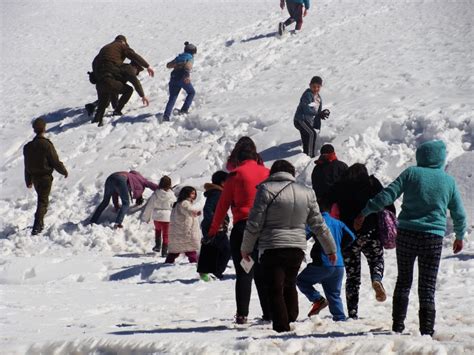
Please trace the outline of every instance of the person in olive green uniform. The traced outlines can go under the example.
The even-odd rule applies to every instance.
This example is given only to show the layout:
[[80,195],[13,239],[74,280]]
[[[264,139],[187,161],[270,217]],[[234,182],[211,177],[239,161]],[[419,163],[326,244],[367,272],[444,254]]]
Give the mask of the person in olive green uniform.
[[[118,94],[110,94],[108,99],[114,109],[113,115],[122,115],[121,111],[129,100],[133,93],[133,88],[136,91],[141,98],[144,105],[148,107],[149,103],[148,98],[146,97],[142,86],[138,77],[138,74],[145,69],[137,63],[133,61],[126,64],[122,64],[120,67],[120,74],[114,78],[121,83],[114,82],[114,86],[116,87],[118,92],[123,92],[119,99]],[[99,100],[85,105],[87,111],[90,117],[91,116],[99,104]],[[133,86],[126,85],[129,81]]]
[[30,142],[25,145],[23,151],[25,162],[25,181],[28,188],[34,187],[38,196],[38,200],[32,234],[37,236],[44,228],[43,220],[48,208],[49,200],[49,195],[51,190],[53,178],[52,174],[54,170],[63,175],[67,178],[68,173],[64,165],[59,159],[56,151],[51,141],[44,137],[46,126],[46,121],[42,118],[38,118],[33,123],[33,127],[36,137]]
[[[103,117],[106,109],[114,95],[124,94],[124,99],[131,96],[130,87],[116,78],[121,76],[121,66],[126,58],[130,59],[142,67],[146,68],[149,75],[154,77],[154,71],[150,65],[139,55],[133,50],[129,46],[124,35],[118,35],[114,41],[103,47],[95,58],[92,65],[95,78],[97,82],[96,87],[99,101],[96,113],[92,123],[98,123],[99,127],[103,125]],[[146,105],[149,100],[143,100]]]

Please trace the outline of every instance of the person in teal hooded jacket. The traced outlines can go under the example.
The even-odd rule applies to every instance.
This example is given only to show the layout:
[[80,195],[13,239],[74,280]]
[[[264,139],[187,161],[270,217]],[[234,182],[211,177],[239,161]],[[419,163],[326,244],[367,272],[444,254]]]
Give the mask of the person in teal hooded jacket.
[[409,294],[413,278],[414,259],[418,258],[419,276],[419,298],[420,304],[419,317],[421,334],[433,335],[435,319],[435,293],[436,281],[441,255],[443,238],[446,233],[447,212],[448,208],[453,222],[456,239],[453,245],[453,253],[459,253],[463,247],[463,241],[467,228],[466,215],[461,198],[454,179],[444,171],[446,156],[446,146],[443,141],[435,140],[422,143],[416,151],[417,166],[408,167],[394,182],[369,201],[355,222],[355,229],[360,228],[366,216],[380,211],[386,206],[391,204],[403,194],[403,200],[399,220],[397,242],[397,256],[398,276],[393,298],[393,331],[402,333],[404,329],[404,323],[408,306]]

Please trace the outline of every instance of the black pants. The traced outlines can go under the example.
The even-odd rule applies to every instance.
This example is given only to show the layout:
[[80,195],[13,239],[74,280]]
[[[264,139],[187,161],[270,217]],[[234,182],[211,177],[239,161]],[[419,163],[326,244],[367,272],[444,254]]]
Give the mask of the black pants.
[[303,4],[299,4],[291,1],[286,1],[286,5],[290,16],[284,23],[286,27],[287,26],[295,22],[296,22],[296,30],[301,30],[303,22]]
[[198,273],[213,273],[217,278],[221,279],[226,269],[231,256],[230,243],[226,233],[225,232],[221,232],[214,237],[210,243],[206,244],[202,244],[197,269]]
[[441,257],[443,237],[427,233],[399,229],[396,244],[396,248],[398,275],[393,298],[393,312],[392,314],[394,325],[403,327],[403,323],[406,317],[409,299],[409,295],[413,279],[413,272],[415,259],[418,258],[418,268],[419,272],[418,291],[420,307],[419,313],[421,334],[425,334],[432,335],[434,331],[435,313],[435,293],[437,276]]
[[305,120],[295,120],[294,123],[295,128],[299,130],[301,137],[303,148],[303,152],[310,157],[313,158],[316,156],[317,152],[316,146],[317,136],[317,131],[313,127],[311,123]]
[[49,204],[49,195],[51,191],[53,177],[50,175],[41,176],[33,177],[32,182],[38,197],[37,204],[37,208],[35,214],[35,218],[34,222],[33,229],[37,229],[41,230],[44,226],[44,217],[47,212]]
[[133,89],[132,87],[112,78],[105,78],[104,80],[96,85],[96,88],[98,96],[98,104],[94,120],[96,122],[102,122],[103,117],[106,109],[109,105],[111,101],[115,103],[117,95],[121,94],[115,107],[114,107],[116,111],[121,111],[125,105],[129,100],[133,93]]
[[343,252],[346,274],[346,297],[348,312],[350,317],[356,317],[358,313],[359,292],[361,281],[361,253],[365,254],[369,267],[372,281],[382,281],[384,269],[383,246],[378,235],[377,228],[363,234],[358,234],[356,239],[350,247],[346,248]]
[[283,248],[281,249],[270,249],[265,251],[261,258],[265,278],[267,282],[271,297],[270,302],[273,324],[273,329],[278,332],[290,331],[289,323],[296,321],[299,312],[298,303],[298,295],[296,287],[296,280],[298,272],[304,257],[304,253],[301,249],[295,248]]
[[241,245],[246,224],[246,220],[238,222],[234,225],[230,236],[230,240],[232,257],[236,273],[235,293],[237,309],[237,315],[242,316],[248,316],[251,293],[252,279],[255,279],[255,283],[257,290],[264,319],[271,319],[271,313],[269,303],[269,295],[268,288],[265,282],[262,266],[258,262],[258,255],[256,250],[252,256],[252,257],[255,262],[254,266],[249,273],[246,273],[240,264],[242,259],[241,254]]

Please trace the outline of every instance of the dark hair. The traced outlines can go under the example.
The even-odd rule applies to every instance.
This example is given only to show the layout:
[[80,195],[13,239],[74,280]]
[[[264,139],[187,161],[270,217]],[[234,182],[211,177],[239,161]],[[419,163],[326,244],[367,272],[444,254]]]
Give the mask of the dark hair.
[[320,150],[320,154],[330,154],[335,152],[335,151],[334,147],[330,144],[326,144],[322,146]]
[[355,163],[347,169],[343,176],[343,180],[349,182],[369,182],[369,176],[368,171],[365,165],[360,163]]
[[295,176],[296,172],[295,171],[295,167],[289,162],[285,160],[278,160],[273,163],[273,164],[270,171],[270,175],[272,175],[279,172],[285,172],[289,173],[293,176]]
[[[228,159],[229,162],[235,165],[237,165],[241,162],[245,160],[252,159],[258,161],[258,157],[257,150],[256,146],[253,140],[249,136],[244,136],[239,139],[235,145]],[[240,157],[240,151],[245,151],[244,156]]]
[[46,128],[46,120],[45,122],[44,118],[41,117],[36,119],[35,119],[32,124],[33,129],[36,134],[40,134],[45,132]]
[[178,204],[187,199],[190,197],[192,192],[196,192],[196,190],[194,187],[190,186],[184,186],[180,191],[178,195],[177,201],[174,203],[173,208]]
[[318,76],[314,76],[314,78],[313,76],[310,82],[310,85],[314,84],[318,84],[322,86],[323,84],[322,78]]
[[171,178],[167,176],[163,176],[160,180],[158,188],[164,190],[168,190],[172,187],[172,183]]
[[317,200],[321,212],[330,212],[332,207],[332,204],[329,198],[321,198]]
[[216,171],[212,176],[212,183],[216,185],[220,185],[224,182],[225,182],[228,176],[228,173],[224,171]]

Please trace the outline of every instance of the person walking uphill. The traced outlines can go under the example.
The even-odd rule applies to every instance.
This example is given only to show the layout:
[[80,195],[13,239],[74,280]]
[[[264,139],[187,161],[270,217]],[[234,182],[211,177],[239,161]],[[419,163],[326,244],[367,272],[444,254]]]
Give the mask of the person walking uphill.
[[[121,66],[127,57],[139,67],[146,68],[149,75],[152,77],[154,76],[154,70],[145,60],[132,49],[128,45],[126,37],[122,35],[118,35],[113,42],[109,43],[100,50],[99,54],[95,57],[92,65],[94,78],[96,82],[96,87],[99,101],[96,113],[92,123],[98,123],[101,127],[103,124],[103,117],[105,110],[109,104],[112,96],[122,94],[124,95],[124,102],[126,97],[131,95],[130,87],[124,84],[120,79],[123,75],[121,72]],[[147,104],[147,100],[142,97],[144,103]]]
[[290,331],[289,323],[295,322],[298,316],[298,297],[296,287],[296,278],[307,246],[305,226],[308,224],[330,259],[332,263],[336,263],[336,245],[319,211],[314,190],[296,183],[295,174],[295,168],[288,162],[284,160],[278,160],[273,165],[270,172],[270,177],[259,185],[254,204],[250,212],[245,229],[241,250],[242,258],[248,259],[257,242],[260,259],[269,289],[271,310],[274,330],[278,332]]
[[[257,262],[248,274],[241,266],[241,246],[244,232],[249,213],[253,205],[258,185],[268,177],[269,170],[265,167],[257,163],[258,156],[255,147],[254,143],[241,148],[238,154],[238,167],[230,173],[225,185],[218,203],[210,229],[208,234],[210,238],[216,236],[223,223],[229,208],[231,207],[233,218],[233,226],[230,237],[231,251],[236,274],[235,292],[237,311],[235,318],[237,324],[246,324],[248,315],[251,292],[252,280],[254,276],[264,320],[271,320],[271,316],[269,306],[268,293],[261,272],[260,266]],[[254,260],[258,261],[255,256]]]
[[148,223],[153,219],[155,228],[155,246],[153,247],[153,251],[159,253],[161,250],[161,256],[166,258],[167,254],[169,241],[169,228],[171,212],[176,199],[175,195],[172,190],[172,182],[169,176],[163,176],[160,180],[158,187],[149,199],[142,214],[141,219],[143,222]]
[[417,166],[410,167],[403,171],[397,179],[381,192],[368,202],[355,222],[355,228],[360,229],[367,217],[391,204],[403,194],[402,210],[399,216],[398,234],[396,242],[396,248],[398,275],[393,298],[393,331],[403,333],[408,304],[410,291],[413,279],[413,270],[415,259],[418,258],[419,276],[418,283],[419,307],[419,327],[422,335],[433,335],[436,315],[435,298],[436,282],[442,250],[442,243],[446,230],[447,210],[449,209],[453,222],[456,238],[453,245],[453,253],[459,253],[463,247],[463,241],[467,228],[466,215],[461,198],[454,179],[444,171],[446,156],[446,147],[443,141],[429,141],[419,146],[416,152]]
[[25,145],[23,150],[25,169],[25,181],[26,185],[30,190],[33,186],[38,196],[37,207],[33,226],[32,235],[36,235],[42,232],[44,228],[44,217],[47,212],[49,201],[49,195],[52,187],[53,177],[52,173],[55,170],[66,178],[68,177],[68,172],[63,163],[59,160],[58,155],[52,142],[44,136],[46,129],[46,121],[42,118],[38,118],[34,121],[32,126],[36,136],[33,140]]
[[294,127],[300,131],[303,148],[303,152],[310,157],[314,158],[316,154],[316,140],[321,127],[321,120],[325,120],[329,117],[330,113],[329,109],[322,110],[322,100],[319,93],[321,89],[323,81],[319,76],[316,76],[311,79],[309,86],[310,86],[303,94],[301,98],[294,117]]
[[337,158],[334,148],[331,144],[326,144],[321,147],[320,153],[320,157],[315,161],[315,165],[311,177],[313,190],[315,191],[318,201],[329,200],[331,188],[340,180],[344,173],[348,168],[348,166]]
[[[149,188],[154,191],[159,187],[145,178],[139,173],[136,171],[131,171],[129,172],[117,172],[111,175],[106,179],[103,199],[101,203],[97,208],[89,222],[95,224],[96,224],[104,210],[109,204],[112,197],[113,202],[117,215],[114,228],[123,228],[122,224],[126,213],[127,213],[130,206],[130,198],[135,199],[138,206],[144,203],[143,194],[145,188]],[[120,207],[119,203],[119,196],[122,203]]]
[[[295,31],[299,31],[302,29],[303,21],[303,17],[306,17],[307,13],[310,8],[310,0],[286,0],[286,6],[289,13],[290,17],[284,22],[279,23],[278,31],[280,36],[284,34],[286,27],[296,22]],[[285,0],[280,0],[280,8],[283,10],[285,7]]]
[[[319,314],[322,309],[328,306],[334,321],[342,321],[346,319],[340,294],[344,275],[344,264],[342,251],[348,247],[355,239],[353,232],[343,223],[331,217],[328,212],[331,210],[331,204],[325,201],[319,204],[321,208],[323,217],[334,239],[337,250],[337,261],[335,264],[331,263],[320,242],[315,238],[313,233],[310,234],[315,240],[311,253],[312,262],[297,276],[297,285],[300,290],[308,299],[313,305],[307,317]],[[326,298],[322,297],[320,293],[312,286],[318,283],[322,285]]]
[[181,108],[178,113],[181,114],[187,114],[192,103],[195,93],[191,80],[190,74],[194,63],[194,57],[197,52],[197,47],[189,42],[185,42],[184,52],[180,54],[172,61],[166,64],[168,69],[174,69],[171,73],[169,84],[169,100],[166,106],[163,118],[163,121],[169,121],[175,104],[181,90],[182,89],[186,90],[187,96]]
[[[384,269],[383,245],[380,239],[378,218],[378,214],[371,214],[366,220],[361,229],[356,232],[356,240],[350,247],[345,249],[343,253],[346,272],[346,296],[349,318],[358,319],[359,292],[361,281],[361,252],[365,255],[369,266],[372,285],[378,302],[386,301],[386,294],[382,284]],[[340,213],[340,220],[353,230],[355,219],[365,206],[368,200],[372,198],[384,188],[374,175],[369,176],[367,169],[363,164],[357,163],[348,168],[339,182],[333,188],[331,193],[332,201],[337,203]],[[392,205],[387,208],[395,213],[395,209]]]

